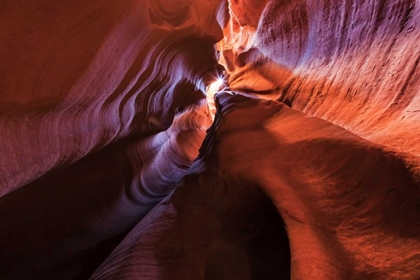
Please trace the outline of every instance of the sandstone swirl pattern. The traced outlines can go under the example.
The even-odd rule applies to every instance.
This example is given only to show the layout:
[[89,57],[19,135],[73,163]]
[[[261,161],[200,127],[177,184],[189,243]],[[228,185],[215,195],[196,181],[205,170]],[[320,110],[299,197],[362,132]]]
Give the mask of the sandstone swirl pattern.
[[[301,0],[155,0],[93,1],[5,0],[0,3],[0,148],[0,279],[249,279],[420,279],[420,73],[419,2],[412,0],[329,1]],[[214,122],[206,102],[205,89],[225,71],[229,88],[216,95],[217,110]]]
[[[181,182],[185,172],[196,156],[211,120],[205,100],[205,86],[217,77],[222,69],[217,62],[214,44],[222,38],[222,31],[217,19],[219,1],[200,1],[180,2],[171,7],[155,1],[71,1],[67,3],[37,0],[33,1],[4,1],[0,4],[1,30],[1,100],[0,117],[2,158],[0,162],[1,225],[0,242],[0,275],[7,278],[72,279],[77,275],[89,275],[121,237],[117,237],[133,227],[152,207]],[[176,12],[176,20],[165,17]]]
[[420,31],[420,7],[417,1],[378,1],[311,1],[307,0],[291,1],[259,1],[260,6],[265,4],[264,9],[260,8],[254,10],[262,16],[257,21],[240,10],[245,5],[250,6],[255,1],[230,1],[234,11],[239,10],[232,18],[229,27],[225,28],[225,39],[221,44],[225,59],[231,70],[231,86],[233,90],[272,93],[272,97],[290,101],[295,109],[330,121],[374,142],[389,146],[398,150],[420,155],[419,137],[420,99],[418,93],[420,86]]

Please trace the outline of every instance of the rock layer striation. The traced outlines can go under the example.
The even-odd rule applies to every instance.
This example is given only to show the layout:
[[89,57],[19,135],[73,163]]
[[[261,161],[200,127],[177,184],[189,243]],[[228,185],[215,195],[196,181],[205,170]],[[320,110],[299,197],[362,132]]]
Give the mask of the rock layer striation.
[[[420,94],[420,62],[419,3],[413,0],[384,1],[240,0],[113,1],[105,0],[57,2],[47,0],[7,1],[0,3],[0,119],[2,156],[0,163],[0,277],[8,279],[229,279],[420,279]],[[211,83],[223,77],[229,87],[216,94],[210,111],[205,93]]]

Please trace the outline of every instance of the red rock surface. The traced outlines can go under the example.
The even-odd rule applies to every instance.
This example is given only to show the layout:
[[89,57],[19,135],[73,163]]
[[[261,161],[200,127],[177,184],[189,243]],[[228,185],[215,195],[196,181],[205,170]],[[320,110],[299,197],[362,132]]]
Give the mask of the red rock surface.
[[[256,28],[255,21],[240,13],[230,22],[230,28],[225,29],[225,39],[221,44],[232,75],[230,82],[231,88],[236,91],[267,92],[272,94],[271,99],[289,100],[296,110],[327,120],[369,140],[405,152],[420,156],[420,99],[418,92],[420,87],[419,70],[420,53],[419,12],[420,7],[416,1],[310,1],[300,0],[298,1],[268,1]],[[240,9],[247,1],[232,1],[232,5]],[[238,24],[234,19],[239,17],[238,22],[245,27],[237,28]]]
[[[257,0],[87,1],[52,2],[47,0],[7,1],[0,2],[0,118],[2,155],[0,168],[0,279],[216,279],[420,279],[420,74],[419,5],[417,1],[353,1]],[[225,66],[228,89],[217,95],[217,112],[214,121],[206,102],[205,87],[222,75],[223,67],[217,63],[216,42],[220,63]]]

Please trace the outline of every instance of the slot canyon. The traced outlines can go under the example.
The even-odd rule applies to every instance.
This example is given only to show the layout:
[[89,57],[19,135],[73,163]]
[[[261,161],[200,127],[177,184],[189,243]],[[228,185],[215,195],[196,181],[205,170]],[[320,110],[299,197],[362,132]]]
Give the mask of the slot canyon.
[[420,279],[420,0],[108,0],[0,0],[0,279],[116,279],[120,280],[155,279],[229,280],[302,279],[328,280],[367,279]]

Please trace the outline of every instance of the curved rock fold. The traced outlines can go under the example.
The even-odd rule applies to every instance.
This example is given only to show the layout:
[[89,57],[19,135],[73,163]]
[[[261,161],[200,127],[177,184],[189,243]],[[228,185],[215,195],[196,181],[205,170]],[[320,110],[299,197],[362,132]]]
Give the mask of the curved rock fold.
[[[182,0],[72,1],[55,3],[49,0],[6,1],[0,2],[0,148],[0,278],[9,279],[396,279],[420,279],[420,69],[419,2],[412,0],[327,1],[295,0]],[[210,84],[224,78],[226,88],[218,92]]]

